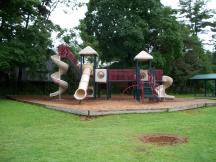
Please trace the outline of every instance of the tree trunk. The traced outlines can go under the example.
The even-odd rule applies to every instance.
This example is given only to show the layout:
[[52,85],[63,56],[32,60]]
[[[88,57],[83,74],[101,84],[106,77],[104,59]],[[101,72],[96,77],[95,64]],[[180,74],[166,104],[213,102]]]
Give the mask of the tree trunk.
[[19,70],[18,73],[18,81],[21,81],[22,79],[22,69],[23,71],[22,66],[21,66],[17,69]]
[[[0,32],[4,33],[3,32],[3,27],[5,23],[5,21],[3,17],[2,18],[0,29]],[[1,35],[0,37],[0,42],[2,42],[2,38],[3,39]]]
[[27,16],[25,28],[27,29],[29,24],[30,16],[29,12],[28,15],[29,16]]

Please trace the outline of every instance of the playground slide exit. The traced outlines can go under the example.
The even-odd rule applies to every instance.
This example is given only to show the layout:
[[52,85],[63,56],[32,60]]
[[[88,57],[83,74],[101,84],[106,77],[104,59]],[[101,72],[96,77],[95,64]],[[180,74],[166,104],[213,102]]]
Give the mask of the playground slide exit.
[[56,73],[51,74],[51,78],[54,83],[59,85],[59,89],[55,92],[50,94],[50,97],[52,97],[60,95],[66,91],[68,87],[68,83],[66,81],[62,80],[61,79],[61,75],[65,74],[67,72],[68,68],[68,64],[64,63],[66,62],[61,61],[60,56],[58,55],[53,55],[52,57],[51,55],[51,60],[59,67],[59,71],[55,72]]
[[74,98],[78,100],[82,100],[86,98],[87,94],[87,91],[89,83],[91,73],[93,69],[93,66],[90,64],[84,64],[83,67],[83,71],[79,85],[78,89],[75,91]]
[[161,85],[157,87],[155,88],[157,89],[155,89],[158,94],[158,97],[166,99],[174,99],[175,97],[176,96],[167,95],[165,91],[166,89],[172,85],[173,81],[173,79],[171,77],[167,76],[163,76],[162,79],[162,83],[163,81],[162,85]]

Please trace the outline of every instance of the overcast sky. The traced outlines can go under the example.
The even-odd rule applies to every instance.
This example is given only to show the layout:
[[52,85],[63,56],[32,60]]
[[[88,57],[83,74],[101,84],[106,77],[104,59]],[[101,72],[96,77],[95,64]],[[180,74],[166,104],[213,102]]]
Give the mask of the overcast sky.
[[[50,18],[54,23],[59,25],[63,28],[65,28],[69,29],[79,25],[79,20],[84,18],[85,17],[85,13],[87,10],[86,6],[82,6],[84,7],[77,9],[79,10],[71,11],[67,10],[69,9],[64,8],[61,6],[57,7],[55,10],[52,14]],[[178,6],[178,0],[161,0],[161,3],[165,5],[165,6],[169,6],[173,8],[177,8]],[[208,8],[211,9],[216,9],[216,0],[210,0],[207,5]],[[204,34],[200,36],[202,38],[200,39],[206,40],[203,42],[207,43],[209,39],[210,41],[211,35],[212,34]],[[79,0],[86,3],[90,0]],[[207,47],[207,48],[211,50],[211,47]],[[66,11],[68,12],[65,12]]]

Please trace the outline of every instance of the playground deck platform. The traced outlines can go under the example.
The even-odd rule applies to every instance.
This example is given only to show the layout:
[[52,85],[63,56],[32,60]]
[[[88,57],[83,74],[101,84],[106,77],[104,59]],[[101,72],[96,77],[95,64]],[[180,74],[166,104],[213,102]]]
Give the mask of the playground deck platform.
[[113,96],[112,99],[107,100],[104,98],[100,98],[95,100],[93,99],[86,99],[80,103],[74,99],[70,96],[64,96],[60,99],[56,98],[52,99],[46,96],[9,96],[9,98],[14,100],[33,104],[40,105],[44,107],[57,110],[75,114],[79,115],[90,116],[94,116],[114,114],[140,113],[159,112],[169,112],[185,110],[198,108],[210,106],[216,106],[216,100],[202,99],[193,99],[177,98],[173,100],[167,100],[160,102],[152,102],[145,100],[143,104],[137,102],[130,96]]

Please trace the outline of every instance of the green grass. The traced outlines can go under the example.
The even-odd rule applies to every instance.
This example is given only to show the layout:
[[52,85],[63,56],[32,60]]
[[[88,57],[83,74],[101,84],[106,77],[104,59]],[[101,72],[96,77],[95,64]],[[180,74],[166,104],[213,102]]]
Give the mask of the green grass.
[[195,98],[194,94],[171,94],[178,98]]
[[[86,162],[96,161],[101,162],[109,161],[122,162],[187,162],[212,162],[216,161],[216,107],[212,107],[204,109],[199,109],[189,112],[162,113],[148,114],[139,114],[117,115],[101,117],[88,121],[83,121],[77,116],[65,113],[47,109],[38,106],[15,102],[8,100],[0,100],[0,161],[5,162],[11,161],[14,162],[44,162],[48,161],[53,162],[65,162],[69,161]],[[161,133],[174,134],[189,137],[188,143],[171,146],[160,146],[142,143],[137,137],[142,134],[147,134],[150,133]]]
[[208,94],[205,98],[204,94],[195,94],[197,95],[191,94],[172,94],[171,92],[171,95],[173,95],[177,98],[188,98],[203,99],[211,99],[215,100],[216,98],[215,96],[211,96]]

